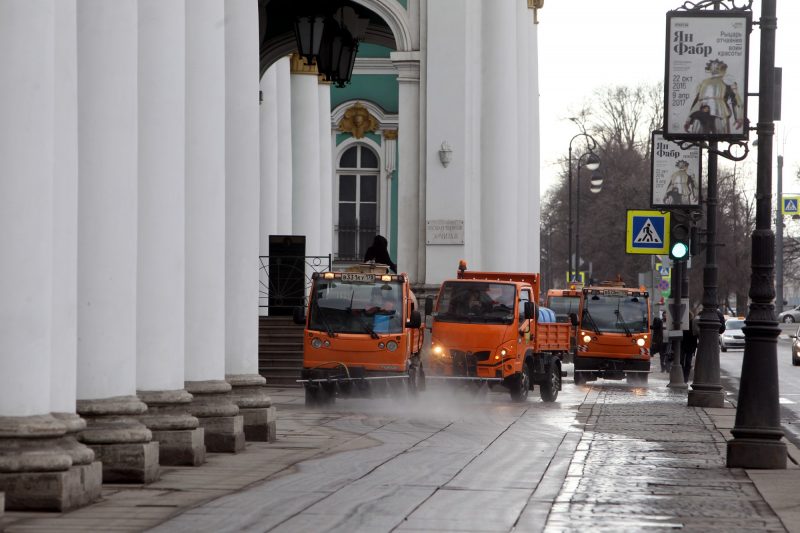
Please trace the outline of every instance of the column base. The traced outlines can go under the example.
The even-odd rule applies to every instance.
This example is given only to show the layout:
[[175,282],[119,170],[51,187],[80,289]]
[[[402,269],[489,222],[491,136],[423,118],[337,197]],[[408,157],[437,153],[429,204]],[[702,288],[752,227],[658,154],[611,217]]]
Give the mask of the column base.
[[3,509],[22,511],[66,511],[90,504],[101,496],[103,472],[101,462],[92,462],[91,464],[74,466],[65,471],[49,472],[0,473],[0,490],[5,491],[5,508],[3,504],[3,492],[0,492],[0,516]]
[[780,441],[760,439],[735,438],[727,443],[727,467],[732,468],[765,469],[787,469],[787,449],[785,443]]
[[225,379],[232,387],[230,395],[231,400],[239,407],[240,414],[244,416],[244,430],[247,441],[274,442],[276,438],[276,409],[271,404],[271,399],[265,392],[266,379],[262,376],[257,374],[228,374]]
[[203,417],[199,418],[201,427],[205,430],[205,441],[206,449],[210,452],[233,453],[237,453],[245,449],[245,438],[243,417],[239,415],[234,416],[220,417]]
[[684,390],[688,389],[688,385],[684,382],[683,375],[683,370],[681,365],[677,362],[673,362],[670,372],[670,381],[667,385],[667,387],[677,390]]
[[77,400],[77,411],[87,421],[87,426],[79,435],[80,440],[94,451],[96,459],[103,463],[103,483],[149,483],[158,479],[158,442],[152,441],[152,432],[137,419],[147,411],[147,406],[134,395],[90,400]]
[[693,384],[693,390],[689,391],[688,398],[688,406],[701,407],[720,408],[724,407],[725,393],[721,390],[695,390]]
[[185,466],[200,466],[205,460],[204,430],[199,429],[199,420],[188,412],[193,398],[186,390],[147,391],[137,391],[137,396],[147,405],[148,410],[138,419],[151,430],[153,440],[159,442],[159,461],[162,465]]
[[207,381],[185,382],[185,389],[194,396],[189,408],[189,412],[198,419],[200,425],[204,430],[205,445],[208,452],[236,453],[243,450],[245,446],[245,439],[243,418],[239,414],[239,408],[228,396],[231,390],[231,385],[224,380],[211,380]]
[[240,408],[240,412],[244,420],[244,427],[245,437],[247,441],[268,442],[276,442],[276,427],[277,413],[275,407],[271,407],[266,408],[244,409]]
[[159,461],[161,465],[184,466],[199,466],[205,462],[206,450],[204,428],[198,428],[191,430],[181,430],[153,431],[153,439],[159,443]]
[[94,450],[96,458],[103,463],[103,483],[150,483],[156,481],[159,477],[159,442],[152,441],[145,443],[113,444],[93,444],[89,446]]

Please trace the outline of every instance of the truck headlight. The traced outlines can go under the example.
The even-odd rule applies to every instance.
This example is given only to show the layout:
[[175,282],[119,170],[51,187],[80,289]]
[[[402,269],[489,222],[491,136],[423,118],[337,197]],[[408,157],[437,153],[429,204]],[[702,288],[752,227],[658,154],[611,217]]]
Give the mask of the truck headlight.
[[640,339],[637,339],[636,343],[639,347],[643,347],[645,344],[645,340],[642,338],[638,338]]
[[398,344],[394,341],[389,341],[386,345],[387,350],[391,352],[393,352],[397,350],[398,346]]
[[591,341],[591,336],[589,335],[584,335],[583,337],[583,341],[586,345],[587,344]]
[[312,339],[311,344],[313,348],[317,349],[321,347],[322,346],[322,342],[318,337],[317,339],[316,337]]
[[442,346],[437,345],[435,346],[434,346],[432,350],[435,355],[441,355],[443,352],[443,350]]

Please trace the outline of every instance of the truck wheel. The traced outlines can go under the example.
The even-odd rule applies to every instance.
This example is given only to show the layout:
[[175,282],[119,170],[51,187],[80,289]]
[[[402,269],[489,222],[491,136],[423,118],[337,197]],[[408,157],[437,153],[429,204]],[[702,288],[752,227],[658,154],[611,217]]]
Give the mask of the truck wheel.
[[540,393],[541,399],[545,402],[553,402],[557,399],[559,390],[561,389],[561,374],[559,366],[556,364],[551,364],[549,368],[544,382],[540,386]]
[[585,373],[581,371],[574,371],[574,384],[577,385],[582,385],[586,383],[587,381],[587,377]]
[[527,364],[523,364],[521,372],[515,376],[511,381],[510,391],[511,399],[516,402],[523,402],[527,400],[529,389],[530,391],[530,377],[528,365]]

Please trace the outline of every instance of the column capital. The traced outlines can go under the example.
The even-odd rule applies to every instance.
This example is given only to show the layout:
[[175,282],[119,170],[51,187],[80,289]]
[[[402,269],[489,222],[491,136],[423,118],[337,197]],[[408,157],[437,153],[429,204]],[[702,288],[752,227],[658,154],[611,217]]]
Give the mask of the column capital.
[[290,74],[305,74],[319,76],[319,74],[316,63],[311,64],[309,65],[304,58],[295,53],[290,55]]
[[420,59],[421,55],[419,51],[413,51],[409,52],[393,52],[389,55],[395,68],[398,72],[398,82],[414,82],[418,83],[420,78]]
[[538,10],[543,8],[544,0],[527,0],[528,8],[533,10],[534,16],[534,24],[538,24]]

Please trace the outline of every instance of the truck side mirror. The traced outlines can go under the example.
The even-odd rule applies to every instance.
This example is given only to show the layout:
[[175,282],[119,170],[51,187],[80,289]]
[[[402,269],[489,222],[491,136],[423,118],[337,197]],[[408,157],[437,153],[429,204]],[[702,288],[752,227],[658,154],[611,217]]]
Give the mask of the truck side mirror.
[[422,324],[422,320],[420,312],[418,310],[414,310],[410,312],[410,316],[407,322],[407,327],[411,329],[416,329],[420,328]]
[[529,301],[525,301],[524,306],[524,315],[525,319],[532,319],[536,316],[536,311],[535,304]]
[[432,313],[433,309],[433,300],[430,296],[425,299],[424,310],[426,315],[430,315]]
[[570,313],[569,316],[571,325],[574,326],[578,326],[579,324],[578,318],[576,313]]
[[301,325],[305,325],[306,320],[304,307],[300,306],[294,308],[293,313],[293,320],[295,324]]

